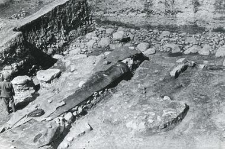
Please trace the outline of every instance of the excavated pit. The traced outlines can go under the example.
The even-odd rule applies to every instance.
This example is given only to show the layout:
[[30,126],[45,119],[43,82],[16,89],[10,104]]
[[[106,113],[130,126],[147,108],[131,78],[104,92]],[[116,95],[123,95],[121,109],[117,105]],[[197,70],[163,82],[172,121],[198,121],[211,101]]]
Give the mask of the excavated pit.
[[[0,148],[4,149],[12,147],[27,149],[32,148],[74,149],[87,148],[148,148],[162,149],[173,148],[206,148],[210,146],[214,149],[224,148],[224,123],[222,119],[224,110],[224,64],[222,56],[215,57],[218,49],[223,46],[224,35],[223,28],[216,28],[212,30],[194,24],[181,26],[173,25],[148,24],[147,20],[141,23],[137,20],[133,21],[129,14],[130,22],[123,19],[115,21],[115,16],[107,16],[108,11],[101,16],[96,15],[94,22],[90,13],[94,11],[90,10],[87,1],[83,0],[75,1],[68,0],[56,1],[48,7],[25,19],[18,25],[13,27],[13,37],[2,45],[0,55],[2,67],[18,63],[18,68],[13,70],[12,76],[25,75],[34,76],[38,70],[52,68],[61,70],[61,74],[54,80],[49,82],[46,88],[41,84],[32,100],[21,106],[15,114],[11,115],[9,120],[3,121],[2,134],[0,134]],[[212,48],[202,54],[200,50],[195,50],[196,48],[203,49],[206,43]],[[122,39],[115,39],[114,33],[124,32]],[[151,43],[143,50],[138,43],[143,43]],[[150,6],[145,6],[144,12]],[[87,47],[91,42],[93,47]],[[53,56],[60,56],[56,60]],[[170,14],[173,11],[165,11]],[[148,14],[147,18],[152,16]],[[196,47],[191,49],[192,45]],[[153,47],[155,51],[151,52]]]

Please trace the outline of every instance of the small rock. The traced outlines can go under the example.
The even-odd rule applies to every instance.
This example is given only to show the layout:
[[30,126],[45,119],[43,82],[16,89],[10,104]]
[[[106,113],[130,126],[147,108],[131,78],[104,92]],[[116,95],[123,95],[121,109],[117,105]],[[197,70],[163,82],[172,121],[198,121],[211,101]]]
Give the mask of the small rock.
[[225,66],[225,59],[223,62],[223,66]]
[[101,38],[101,39],[98,44],[99,46],[103,48],[109,46],[110,44],[110,38],[108,37],[104,38]]
[[73,118],[73,114],[70,112],[68,112],[64,117],[64,118],[66,121],[71,122]]
[[86,133],[87,133],[93,130],[93,129],[89,123],[78,123],[74,128],[75,132],[74,130],[73,135],[75,137],[79,137],[85,134]]
[[78,114],[77,110],[76,112],[75,110],[73,113],[73,117],[74,115],[76,117]]
[[68,137],[65,139],[69,142],[72,142],[74,139],[74,137]]
[[124,37],[124,33],[125,35],[124,31],[118,31],[114,33],[113,34],[113,40],[122,40]]
[[52,57],[55,59],[62,59],[63,57],[63,55],[56,54]]
[[106,60],[106,61],[103,62],[104,65],[107,65],[111,63],[112,62],[110,62]]
[[212,47],[206,44],[207,45],[202,46],[204,47],[197,52],[201,55],[205,55],[205,56],[209,55],[212,48]]
[[52,103],[52,101],[54,100],[50,99],[49,98],[48,103]]
[[146,42],[141,42],[143,43],[138,44],[137,49],[141,51],[142,52],[146,51],[148,49],[150,45],[150,44]]
[[163,99],[164,100],[170,100],[172,99],[168,96],[164,96]]
[[71,73],[72,72],[76,70],[76,66],[75,65],[71,65],[70,68]]
[[44,120],[49,121],[53,120],[52,119],[51,117],[48,117]]
[[187,66],[188,68],[188,65],[184,64],[180,64],[174,68],[170,73],[171,78],[172,77],[175,77],[181,73]]
[[137,124],[135,122],[131,121],[127,123],[126,124],[127,129],[128,128],[137,129]]
[[123,63],[127,64],[129,68],[131,68],[134,62],[133,59],[129,58],[127,58],[121,62],[123,62]]
[[186,58],[181,58],[176,61],[178,63],[183,63],[184,62]]
[[177,53],[181,52],[181,50],[177,44],[172,43],[168,43],[163,46],[163,50],[169,52],[167,51],[171,51],[173,53]]
[[77,114],[79,114],[83,112],[83,108],[81,106],[79,107],[78,108]]
[[193,67],[197,64],[193,61],[189,61],[184,65],[187,65],[189,67]]
[[78,84],[78,87],[82,88],[80,87],[84,86],[82,85],[86,83],[83,81],[82,81]]
[[57,106],[60,107],[66,104],[65,101],[62,101],[58,103]]
[[67,149],[69,146],[69,142],[65,141],[64,141],[59,145],[58,149]]
[[105,51],[107,52],[104,52],[105,57],[106,56],[111,53],[110,51]]
[[154,48],[150,48],[143,52],[144,55],[152,55],[156,53],[156,49],[153,47]]
[[224,57],[225,55],[225,45],[221,47],[216,51],[216,52],[215,56],[218,57]]
[[204,64],[199,64],[198,67],[200,69],[202,69],[206,67],[206,65]]
[[197,45],[193,45],[193,46],[184,51],[184,54],[193,54],[198,52],[201,48],[201,47]]

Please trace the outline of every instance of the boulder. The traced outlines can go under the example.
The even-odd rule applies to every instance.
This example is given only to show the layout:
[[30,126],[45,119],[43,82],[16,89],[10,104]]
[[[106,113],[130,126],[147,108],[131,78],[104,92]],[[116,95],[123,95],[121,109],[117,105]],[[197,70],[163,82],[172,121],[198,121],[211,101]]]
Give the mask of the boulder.
[[81,49],[77,47],[78,48],[74,48],[70,51],[69,52],[70,55],[76,55],[80,53],[81,51]]
[[198,43],[196,39],[193,37],[188,37],[185,39],[185,43],[192,44],[197,44]]
[[113,28],[109,28],[107,29],[106,30],[106,34],[111,34],[115,31],[114,30]]
[[94,31],[89,33],[88,33],[85,35],[86,39],[93,39],[91,38],[96,37],[96,33]]
[[49,69],[45,70],[41,70],[37,72],[37,79],[40,81],[45,82],[49,82],[58,76],[59,76],[60,72],[61,73],[60,69]]
[[30,77],[26,76],[19,76],[15,77],[12,81],[12,82],[14,89],[15,93],[14,100],[15,98],[15,103],[19,103],[24,102],[31,100],[32,100],[32,96],[35,91],[34,86],[35,88],[35,84],[34,84],[32,79]]
[[177,77],[189,67],[194,67],[195,66],[195,62],[191,61],[186,61],[188,62],[182,63],[173,68],[171,72],[170,71],[170,76],[173,77],[177,78]]
[[113,40],[122,40],[123,39],[125,34],[124,31],[118,31],[114,33],[113,34]]
[[91,40],[86,43],[86,44],[89,50],[91,50],[96,42],[96,40],[92,40],[94,39]]
[[142,52],[146,51],[149,47],[150,45],[150,44],[146,42],[143,42],[137,45],[137,49],[141,51]]
[[225,45],[223,46],[222,46],[219,48],[218,49],[216,52],[215,56],[218,57],[224,57],[225,55]]
[[201,51],[201,47],[197,45],[194,45],[192,46],[186,50],[185,49],[184,54],[192,54],[197,53],[200,49]]
[[180,47],[176,44],[172,43],[168,43],[163,46],[163,51],[170,51],[172,53],[177,53],[181,52],[181,51]]
[[109,45],[110,49],[114,50],[122,47],[123,45],[120,43],[114,43]]
[[144,55],[152,55],[156,53],[156,49],[153,47],[154,48],[150,48],[143,52]]
[[7,131],[2,134],[1,137],[4,137],[2,136],[12,139],[10,140],[14,140],[13,143],[14,146],[19,149],[20,148],[27,148],[27,147],[35,149],[39,147],[41,147],[50,144],[54,141],[61,135],[62,131],[61,132],[62,129],[54,122],[44,123],[46,122],[39,122],[35,120],[30,120],[30,121],[20,126],[15,128],[11,131]]
[[207,45],[202,46],[204,47],[202,48],[197,52],[201,55],[205,55],[205,56],[209,55],[212,48],[211,46],[206,44]]
[[170,32],[168,31],[164,31],[160,34],[159,39],[165,38],[163,37],[168,37],[170,34]]
[[24,85],[30,81],[31,81],[31,78],[25,75],[26,76],[18,76],[16,77],[11,81],[13,85]]
[[184,64],[180,64],[174,68],[173,69],[170,73],[170,76],[173,77],[177,77],[182,71],[186,70],[188,66]]
[[64,119],[69,122],[71,122],[73,118],[73,114],[71,112],[67,112],[69,113],[65,114]]
[[101,38],[101,39],[98,44],[98,46],[104,48],[108,46],[109,46],[110,42],[110,38],[108,37],[104,37],[106,38]]

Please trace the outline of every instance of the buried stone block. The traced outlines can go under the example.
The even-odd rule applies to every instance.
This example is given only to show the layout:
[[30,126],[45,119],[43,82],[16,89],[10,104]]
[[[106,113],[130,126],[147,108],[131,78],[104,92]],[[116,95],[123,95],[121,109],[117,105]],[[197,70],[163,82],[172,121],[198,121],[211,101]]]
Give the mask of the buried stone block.
[[[135,70],[135,68],[139,66],[146,58],[141,52],[124,47],[125,48],[118,49],[113,51],[109,54],[107,55],[105,59],[100,60],[96,67],[95,72],[84,84],[80,85],[79,84],[80,88],[76,90],[74,94],[69,96],[63,100],[66,104],[62,106],[57,108],[51,115],[53,118],[58,116],[66,112],[85,101],[90,97],[96,92],[101,91],[110,86],[111,85],[119,83],[121,80],[131,76],[131,71]],[[132,58],[131,62],[132,68],[129,68],[126,64],[122,62],[120,62],[128,58]],[[104,65],[102,62],[106,60],[112,63],[108,64],[110,65]]]
[[59,76],[61,72],[59,69],[48,69],[46,70],[41,70],[37,72],[37,78],[39,81],[41,86],[44,87],[48,88],[51,87],[51,81]]
[[48,82],[52,80],[57,77],[60,73],[61,71],[58,69],[49,69],[47,70],[41,70],[37,72],[37,78],[39,81]]
[[170,76],[173,77],[177,78],[177,77],[189,67],[194,67],[195,66],[195,62],[191,61],[187,62],[177,65],[174,69],[173,67],[173,69],[170,73]]
[[119,79],[126,74],[130,72],[130,71],[127,65],[121,62],[118,62],[105,71],[103,71],[97,72],[93,75],[84,83],[82,87],[77,90],[76,91],[74,94],[64,99],[65,105],[62,106],[57,108],[57,110],[53,113],[52,113],[51,117],[56,117],[66,112],[84,101],[88,99],[88,97],[92,96],[93,93],[101,90],[105,88],[111,84]]

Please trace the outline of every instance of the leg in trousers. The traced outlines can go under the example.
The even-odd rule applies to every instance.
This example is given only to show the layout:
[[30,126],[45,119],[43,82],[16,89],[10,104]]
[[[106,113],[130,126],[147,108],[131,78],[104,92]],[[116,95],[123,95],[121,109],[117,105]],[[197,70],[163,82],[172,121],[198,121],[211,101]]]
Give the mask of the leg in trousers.
[[5,98],[3,97],[4,102],[5,104],[6,110],[8,113],[9,114],[10,113],[9,108],[9,98]]
[[10,99],[10,102],[13,112],[16,112],[15,103],[14,102],[14,98],[12,96]]

